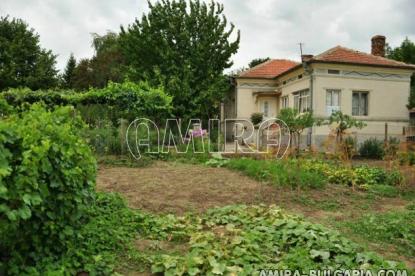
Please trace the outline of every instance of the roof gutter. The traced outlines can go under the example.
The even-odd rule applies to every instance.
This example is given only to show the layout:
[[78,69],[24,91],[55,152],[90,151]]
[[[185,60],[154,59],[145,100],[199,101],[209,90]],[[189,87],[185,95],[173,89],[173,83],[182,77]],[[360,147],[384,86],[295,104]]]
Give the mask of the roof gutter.
[[[389,65],[369,64],[359,63],[344,62],[334,61],[327,61],[315,60],[315,59],[306,62],[308,67],[311,63],[336,64],[345,65],[352,65],[368,67],[386,68],[395,69],[403,69],[415,71],[415,65],[397,65],[393,66]],[[273,78],[275,79],[283,76],[298,69],[302,67],[305,69],[304,64],[303,62],[303,64],[299,63],[301,64],[295,66]]]

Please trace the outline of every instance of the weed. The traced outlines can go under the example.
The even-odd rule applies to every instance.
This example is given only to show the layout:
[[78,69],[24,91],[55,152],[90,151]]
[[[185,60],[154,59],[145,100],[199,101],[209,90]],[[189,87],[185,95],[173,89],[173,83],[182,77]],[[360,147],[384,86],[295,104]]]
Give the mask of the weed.
[[407,256],[415,257],[415,211],[396,211],[382,214],[372,214],[364,216],[356,220],[342,223],[341,225],[349,229],[354,233],[362,237],[367,240],[378,243],[392,244],[398,248],[399,252]]

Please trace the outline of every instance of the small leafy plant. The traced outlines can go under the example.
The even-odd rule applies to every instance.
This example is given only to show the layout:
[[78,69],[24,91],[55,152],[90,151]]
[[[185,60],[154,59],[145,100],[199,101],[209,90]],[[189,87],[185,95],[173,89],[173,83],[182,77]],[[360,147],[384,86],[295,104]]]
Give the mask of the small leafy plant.
[[257,113],[252,113],[250,117],[251,121],[255,127],[256,126],[259,125],[263,120],[264,116],[263,113],[259,113],[259,112]]
[[366,140],[360,145],[359,152],[361,157],[372,159],[381,159],[385,156],[385,152],[383,142],[375,138],[370,138]]

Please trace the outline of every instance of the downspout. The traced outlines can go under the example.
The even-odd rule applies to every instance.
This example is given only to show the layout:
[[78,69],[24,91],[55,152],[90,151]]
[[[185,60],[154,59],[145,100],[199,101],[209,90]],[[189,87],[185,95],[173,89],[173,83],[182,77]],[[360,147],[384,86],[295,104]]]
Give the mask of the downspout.
[[[302,57],[302,61],[304,70],[310,77],[310,89],[309,87],[310,99],[311,111],[313,112],[314,103],[313,96],[313,86],[314,82],[313,77],[313,70],[310,66],[309,62],[308,61],[313,57],[308,55],[303,55]],[[308,133],[307,142],[308,146],[311,146],[312,144],[312,139],[313,127],[311,127],[308,129]]]
[[[309,67],[308,67],[310,75],[310,95],[311,109],[312,113],[314,108],[313,93],[313,82],[314,84],[313,77],[313,69],[312,69]],[[309,130],[309,147],[310,145],[310,148],[313,143],[313,136],[312,138],[313,131],[313,127],[315,126],[312,126]]]

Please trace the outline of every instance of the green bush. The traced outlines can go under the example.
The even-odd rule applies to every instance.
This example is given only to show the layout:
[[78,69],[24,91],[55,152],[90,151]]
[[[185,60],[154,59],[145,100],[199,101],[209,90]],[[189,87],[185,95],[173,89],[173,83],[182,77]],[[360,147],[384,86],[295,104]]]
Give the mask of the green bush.
[[365,186],[378,184],[385,185],[396,186],[402,184],[404,179],[402,174],[397,170],[387,171],[378,167],[360,166],[352,168],[346,167],[339,164],[320,161],[311,159],[312,160],[302,160],[302,169],[304,170],[313,171],[325,176],[328,182],[333,184],[350,185],[348,186],[357,185],[364,189],[368,188]]
[[360,145],[359,152],[361,157],[363,157],[373,159],[383,159],[384,155],[385,155],[384,146],[383,142],[375,138],[370,138],[366,140]]
[[402,152],[398,154],[398,158],[401,165],[409,165],[411,166],[415,164],[415,153],[411,151],[407,152]]
[[0,99],[0,118],[3,117],[7,116],[8,114],[12,113],[13,109],[7,102],[7,101],[1,98]]
[[254,113],[250,115],[251,122],[255,125],[256,125],[260,124],[263,120],[263,115],[264,117],[263,113]]
[[239,159],[231,159],[223,166],[233,169],[241,171],[247,175],[256,179],[265,181],[269,181],[273,184],[283,186],[310,188],[321,188],[325,186],[326,182],[326,178],[320,173],[314,171],[304,170],[301,163],[295,160],[287,161],[289,160],[256,160],[244,158]]
[[[153,88],[148,83],[144,82],[135,83],[131,82],[126,82],[119,84],[110,82],[107,87],[100,89],[92,88],[86,92],[75,92],[71,90],[61,90],[55,91],[51,90],[41,91],[32,91],[29,89],[11,89],[0,94],[0,97],[4,99],[11,105],[16,107],[25,104],[30,104],[42,102],[50,108],[61,105],[72,105],[78,107],[82,114],[89,123],[104,119],[109,119],[116,123],[119,118],[130,120],[140,117],[146,117],[157,121],[163,118],[169,118],[172,108],[172,97],[168,96],[162,88]],[[102,118],[103,115],[108,116],[108,118]],[[94,114],[90,113],[93,108]]]
[[388,178],[388,172],[380,168],[376,167],[363,166],[359,166],[359,167],[354,168],[355,180],[355,184],[360,185],[367,184],[365,185],[384,184],[389,184],[387,183],[386,183]]
[[83,132],[83,136],[92,148],[95,154],[100,155],[117,155],[121,154],[122,141],[120,137],[119,129],[112,124],[111,121],[106,121],[101,123],[99,127],[91,127],[87,129]]
[[69,241],[76,236],[76,229],[87,220],[86,213],[95,195],[95,185],[96,163],[90,149],[80,136],[83,123],[70,107],[58,108],[52,111],[47,111],[39,105],[33,105],[30,110],[18,115],[13,115],[0,121],[0,250],[0,260],[5,260],[2,269],[9,270],[11,274],[18,274],[19,266],[35,264],[41,256],[57,254],[66,250]]

